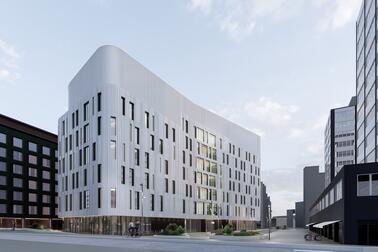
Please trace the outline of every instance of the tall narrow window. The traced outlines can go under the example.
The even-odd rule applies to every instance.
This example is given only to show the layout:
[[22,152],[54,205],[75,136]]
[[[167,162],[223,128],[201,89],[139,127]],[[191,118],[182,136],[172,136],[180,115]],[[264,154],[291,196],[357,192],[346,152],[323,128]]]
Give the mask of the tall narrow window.
[[122,103],[122,115],[125,115],[125,109],[126,111],[125,104],[125,97],[121,97]]
[[164,140],[160,139],[159,144],[160,154],[164,155],[163,154],[163,141]]
[[100,112],[101,110],[101,95],[100,91],[97,95],[97,111]]
[[129,177],[131,185],[132,186],[134,186],[134,169],[133,168],[129,168]]
[[136,144],[139,144],[139,128],[137,127],[135,127],[135,136]]
[[112,140],[110,142],[110,146],[111,154],[114,159],[116,159],[116,141]]
[[148,188],[149,190],[149,174],[147,171],[145,174],[145,182],[144,182],[147,190]]
[[126,180],[125,170],[125,166],[122,166],[121,169],[121,183],[124,184],[125,184]]
[[165,136],[168,140],[169,134],[168,125],[169,124],[165,123]]
[[89,102],[86,102],[84,105],[83,109],[85,110],[83,110],[84,114],[84,120],[85,122],[88,118],[88,111],[89,113],[88,108]]
[[174,143],[176,138],[175,137],[176,134],[175,133],[175,128],[172,128],[172,140]]
[[111,208],[116,208],[116,190],[115,188],[111,188]]
[[148,113],[146,110],[144,119],[145,127],[148,128],[149,128],[149,112]]
[[110,124],[111,132],[112,136],[116,136],[116,117],[111,117],[110,120]]
[[101,208],[101,188],[98,188],[98,208]]
[[101,135],[101,119],[100,115],[97,119],[97,134],[100,135]]
[[76,126],[78,126],[79,122],[79,112],[77,109],[75,113],[76,115]]
[[145,168],[148,169],[149,169],[149,153],[147,152],[145,152]]
[[160,195],[160,210],[162,213],[164,208],[163,203],[163,197],[164,196]]
[[135,152],[134,150],[135,156],[135,165],[139,166],[140,163],[139,160],[140,162],[139,157],[139,149],[135,148]]
[[102,176],[101,171],[101,164],[98,164],[97,169],[97,182],[100,183],[101,183],[101,174]]
[[175,191],[176,187],[175,180],[172,180],[172,193],[175,194],[176,193],[176,189]]
[[130,114],[131,120],[134,120],[134,103],[130,102],[129,101],[130,109]]
[[83,180],[84,183],[84,186],[87,186],[87,169],[84,169],[84,174],[83,178],[84,182]]
[[154,198],[154,194],[151,194],[151,204],[150,202],[151,207],[151,211],[154,211],[155,208],[154,207],[155,203],[154,205],[155,201]]
[[96,145],[95,141],[92,145],[92,160],[95,161],[96,159]]
[[168,175],[169,168],[168,161],[169,160],[165,160],[165,174]]
[[185,120],[185,132],[188,133],[188,127],[189,129],[188,121],[189,120]]
[[154,150],[154,135],[150,135],[150,148],[153,152]]

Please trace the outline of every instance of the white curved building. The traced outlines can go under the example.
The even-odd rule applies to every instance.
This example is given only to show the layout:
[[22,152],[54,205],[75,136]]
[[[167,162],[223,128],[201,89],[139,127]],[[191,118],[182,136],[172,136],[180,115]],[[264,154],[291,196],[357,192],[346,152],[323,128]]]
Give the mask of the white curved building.
[[141,221],[145,229],[155,231],[163,228],[171,221],[185,226],[187,230],[198,231],[210,230],[229,221],[241,228],[253,229],[260,216],[260,137],[253,133],[193,103],[175,90],[120,49],[112,46],[103,46],[98,49],[73,79],[69,86],[69,101],[68,110],[59,120],[59,217],[64,218],[64,227],[65,231],[120,234],[124,234],[130,221]]

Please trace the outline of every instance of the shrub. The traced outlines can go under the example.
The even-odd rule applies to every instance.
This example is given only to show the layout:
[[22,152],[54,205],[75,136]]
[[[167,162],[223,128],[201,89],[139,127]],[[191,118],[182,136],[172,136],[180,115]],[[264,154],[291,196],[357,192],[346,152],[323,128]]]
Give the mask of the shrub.
[[221,228],[214,230],[215,235],[223,235],[224,231],[222,228]]
[[235,232],[234,231],[233,236],[252,236],[257,235],[260,233],[256,231],[250,231],[242,230],[239,232]]
[[227,235],[231,235],[233,231],[233,229],[232,225],[228,224],[223,228],[223,233]]
[[185,231],[183,227],[181,226],[179,226],[175,223],[171,223],[166,226],[166,228],[160,233],[163,235],[182,235]]
[[31,227],[33,229],[44,229],[44,226],[41,224],[37,223],[33,223]]

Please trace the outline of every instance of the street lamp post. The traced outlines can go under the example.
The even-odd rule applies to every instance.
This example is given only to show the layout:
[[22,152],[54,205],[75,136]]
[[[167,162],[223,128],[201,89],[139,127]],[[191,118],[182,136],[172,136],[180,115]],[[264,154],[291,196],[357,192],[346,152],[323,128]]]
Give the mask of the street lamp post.
[[268,205],[268,231],[269,229],[268,234],[268,238],[270,241],[271,237],[270,238],[271,230],[271,205]]

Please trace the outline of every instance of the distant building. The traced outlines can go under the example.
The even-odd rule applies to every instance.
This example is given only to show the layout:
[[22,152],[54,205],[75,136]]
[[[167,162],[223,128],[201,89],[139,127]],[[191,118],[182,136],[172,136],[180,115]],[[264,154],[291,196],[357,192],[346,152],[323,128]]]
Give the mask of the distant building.
[[281,228],[281,229],[283,228],[287,228],[287,216],[276,216],[272,217],[272,227]]
[[305,227],[304,218],[304,202],[302,201],[300,202],[296,202],[295,205],[295,216],[296,228],[303,228]]
[[327,186],[344,165],[353,164],[355,163],[355,121],[356,97],[352,97],[348,106],[339,108],[332,109],[330,113],[325,131],[324,151],[325,163],[325,186]]
[[57,219],[57,212],[56,191],[57,183],[55,179],[56,175],[56,164],[57,136],[51,133],[0,114],[0,227],[26,227],[30,227],[34,224],[40,224],[46,227],[59,228],[61,222]]
[[260,224],[260,228],[268,228],[269,223],[268,223],[270,215],[271,215],[270,210],[271,212],[271,203],[270,198],[267,193],[266,189],[266,185],[262,182],[261,183],[261,197],[260,195],[261,201],[260,207],[261,213],[260,215],[261,219]]
[[296,227],[296,223],[295,218],[296,214],[295,209],[288,209],[287,212],[287,227],[290,228],[294,228]]
[[303,173],[303,189],[304,221],[304,225],[310,223],[310,208],[321,193],[323,191],[325,183],[325,176],[324,172],[319,172],[319,166],[309,166],[304,168]]

